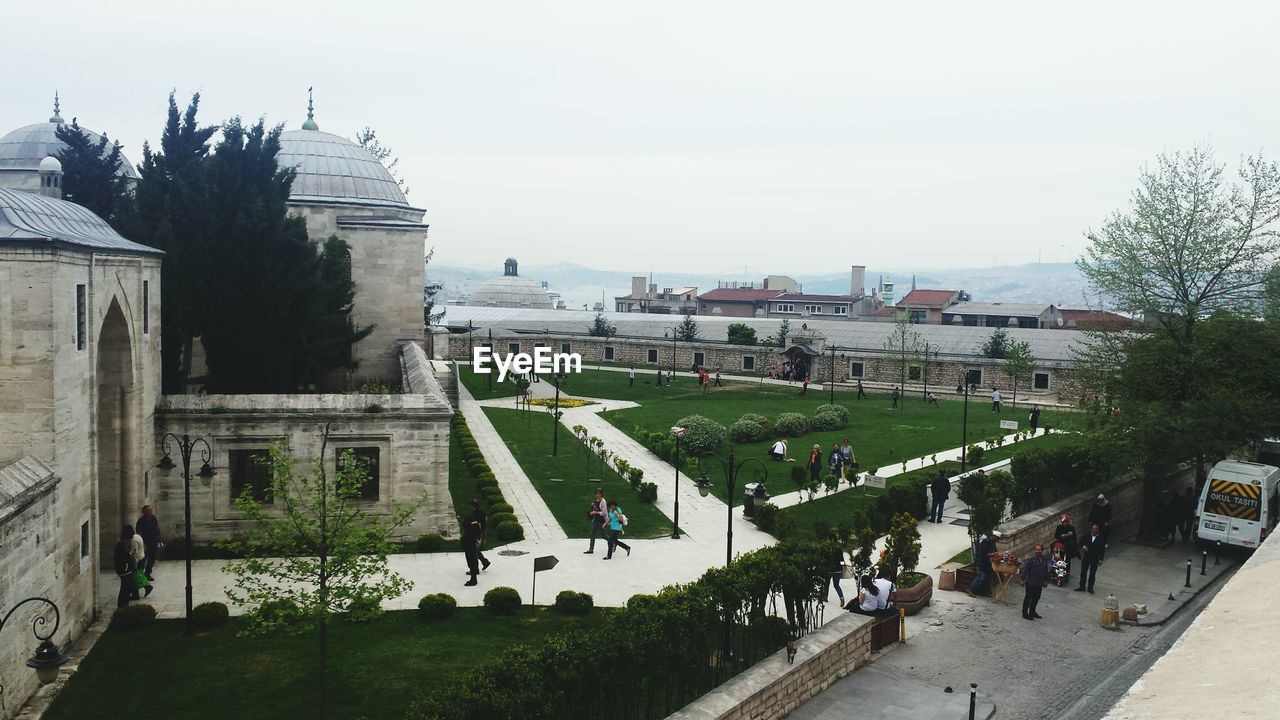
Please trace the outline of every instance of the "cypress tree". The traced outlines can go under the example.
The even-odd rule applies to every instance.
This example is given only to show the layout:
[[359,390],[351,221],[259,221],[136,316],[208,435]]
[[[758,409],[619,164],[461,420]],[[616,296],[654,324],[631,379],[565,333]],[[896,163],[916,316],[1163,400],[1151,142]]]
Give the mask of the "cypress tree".
[[55,129],[55,134],[65,145],[56,156],[62,165],[62,186],[64,199],[82,206],[114,225],[127,200],[127,181],[120,175],[123,159],[120,143],[111,143],[105,133],[96,142],[78,124],[74,117],[71,125],[59,124]]

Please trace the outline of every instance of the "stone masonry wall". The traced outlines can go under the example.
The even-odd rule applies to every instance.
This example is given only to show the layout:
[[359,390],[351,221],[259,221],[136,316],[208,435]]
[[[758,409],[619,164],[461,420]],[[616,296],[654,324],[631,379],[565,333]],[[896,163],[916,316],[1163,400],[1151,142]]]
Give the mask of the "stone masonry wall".
[[785,649],[764,660],[670,716],[667,720],[752,720],[785,716],[832,684],[871,661],[871,628],[876,619],[850,613],[842,614],[815,632],[796,641],[797,652],[793,665],[787,662]]

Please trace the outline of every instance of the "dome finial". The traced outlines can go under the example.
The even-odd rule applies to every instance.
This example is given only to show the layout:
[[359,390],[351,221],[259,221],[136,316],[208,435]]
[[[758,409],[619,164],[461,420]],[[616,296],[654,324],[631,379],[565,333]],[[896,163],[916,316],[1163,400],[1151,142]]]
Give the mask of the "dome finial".
[[49,122],[53,123],[62,124],[65,122],[60,115],[60,102],[58,92],[55,90],[54,109],[53,116],[49,118]]
[[313,105],[313,87],[309,87],[308,92],[308,105],[307,120],[302,124],[301,128],[304,130],[310,130],[314,131],[319,129],[314,120]]

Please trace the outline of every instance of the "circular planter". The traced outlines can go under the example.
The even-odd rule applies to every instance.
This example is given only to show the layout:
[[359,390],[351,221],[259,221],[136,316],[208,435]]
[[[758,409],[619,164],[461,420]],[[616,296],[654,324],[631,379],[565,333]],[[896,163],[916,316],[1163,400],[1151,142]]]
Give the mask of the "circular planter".
[[934,586],[932,576],[923,573],[923,577],[914,587],[906,588],[898,587],[896,591],[896,604],[905,611],[906,615],[913,615],[929,603],[933,593]]

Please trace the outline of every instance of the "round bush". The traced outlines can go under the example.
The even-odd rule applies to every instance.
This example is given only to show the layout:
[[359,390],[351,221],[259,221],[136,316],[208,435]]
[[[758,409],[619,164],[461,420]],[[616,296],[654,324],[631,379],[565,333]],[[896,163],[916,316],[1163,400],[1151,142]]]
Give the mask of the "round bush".
[[782,413],[778,417],[775,423],[775,430],[778,435],[785,437],[798,437],[803,435],[809,431],[809,420],[805,415],[797,413]]
[[758,441],[765,437],[765,432],[762,426],[757,423],[746,420],[739,420],[731,425],[729,429],[729,436],[733,442],[740,443],[746,443]]
[[555,601],[556,610],[565,614],[574,615],[580,615],[585,614],[593,608],[593,597],[589,594],[568,590],[564,590],[557,594]]
[[816,414],[813,418],[810,425],[812,430],[817,431],[830,431],[842,429],[847,426],[847,422],[843,421],[838,414],[831,412],[824,412]]
[[128,631],[139,630],[148,627],[155,621],[157,612],[153,606],[142,604],[138,604],[117,608],[114,612],[109,626],[113,629]]
[[519,593],[514,588],[503,586],[498,586],[486,592],[483,599],[484,607],[494,614],[503,615],[513,615],[518,611],[522,603]]
[[425,594],[420,600],[418,604],[419,616],[425,619],[442,619],[450,617],[458,605],[453,597],[445,593]]
[[493,514],[509,513],[513,513],[513,506],[506,502],[497,502],[490,506],[489,512]]
[[486,461],[482,453],[477,450],[465,453],[464,457],[468,465],[482,464]]
[[505,542],[512,542],[524,539],[524,532],[522,527],[517,521],[508,521],[501,524],[496,527],[496,534],[500,541]]
[[507,522],[518,522],[516,516],[512,513],[491,513],[488,517],[488,525],[495,527],[495,528]]
[[638,497],[641,502],[648,504],[656,502],[658,490],[657,485],[651,482],[642,482],[638,489]]
[[761,427],[767,434],[773,431],[773,424],[770,419],[762,415],[754,413],[746,413],[738,420],[753,422],[761,426]]
[[817,407],[814,412],[815,416],[820,414],[829,413],[834,413],[839,416],[840,420],[843,424],[842,427],[848,423],[850,418],[850,413],[847,407],[837,404],[825,404]]
[[229,609],[223,602],[204,602],[192,608],[191,619],[192,625],[199,630],[207,630],[219,627],[227,622],[229,618]]
[[460,440],[459,445],[464,454],[474,454],[480,452],[478,445],[472,438]]
[[754,520],[757,526],[761,531],[768,532],[772,532],[775,527],[779,509],[775,504],[766,502],[755,506]]
[[680,448],[691,455],[701,455],[718,450],[726,435],[725,427],[708,418],[698,415],[692,415],[677,420],[676,425],[686,428],[686,432],[680,439]]
[[498,482],[492,473],[481,473],[475,477],[475,486],[478,488],[493,487],[498,487]]
[[429,533],[420,536],[417,540],[416,545],[417,552],[427,553],[440,552],[446,550],[448,542],[444,537],[437,533]]
[[256,611],[259,617],[269,624],[290,624],[300,620],[302,615],[301,610],[294,601],[287,599],[278,599],[265,602]]

